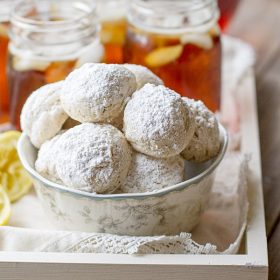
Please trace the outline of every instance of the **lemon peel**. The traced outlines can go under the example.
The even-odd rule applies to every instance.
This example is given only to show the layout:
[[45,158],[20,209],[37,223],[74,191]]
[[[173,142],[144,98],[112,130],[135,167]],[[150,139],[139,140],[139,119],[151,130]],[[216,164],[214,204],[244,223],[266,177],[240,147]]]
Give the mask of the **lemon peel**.
[[147,55],[145,59],[145,62],[148,67],[160,67],[170,63],[174,61],[180,57],[183,51],[183,46],[181,45],[177,45],[173,46],[163,47],[156,49]]
[[20,161],[17,152],[17,143],[21,133],[17,131],[9,131],[4,133],[0,134],[0,184],[7,194],[11,202],[13,202],[17,200],[27,193],[30,189],[32,184],[31,178],[25,170]]

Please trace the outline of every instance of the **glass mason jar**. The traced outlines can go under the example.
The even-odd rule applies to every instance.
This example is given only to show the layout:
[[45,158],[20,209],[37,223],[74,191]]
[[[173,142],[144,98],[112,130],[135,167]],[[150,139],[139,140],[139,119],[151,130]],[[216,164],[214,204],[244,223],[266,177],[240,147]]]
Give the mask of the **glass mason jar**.
[[100,40],[104,47],[104,52],[103,63],[123,63],[123,47],[125,40],[127,23],[126,20],[126,16],[128,5],[128,0],[98,0],[98,13],[100,24],[100,33],[99,31]]
[[219,110],[220,104],[221,78],[221,49],[220,30],[217,23],[219,16],[219,12],[216,0],[191,0],[187,1],[181,0],[168,1],[160,0],[132,0],[129,8],[128,17],[128,23],[126,41],[124,49],[124,59],[126,63],[131,63],[140,64],[148,67],[164,81],[165,85],[176,91],[182,95],[201,100],[214,112]]
[[0,0],[0,124],[8,122],[9,114],[9,106],[8,83],[7,74],[6,74],[8,45],[9,40],[8,36],[9,20],[10,12],[13,2],[14,1],[8,0]]
[[10,95],[10,119],[13,125],[19,128],[19,118],[22,107],[30,93],[44,85],[62,80],[74,69],[86,62],[100,62],[103,55],[103,47],[99,43],[97,37],[97,22],[96,7],[92,1],[80,0],[73,1],[65,0],[56,1],[46,0],[24,0],[17,3],[12,10],[11,18],[8,71]]

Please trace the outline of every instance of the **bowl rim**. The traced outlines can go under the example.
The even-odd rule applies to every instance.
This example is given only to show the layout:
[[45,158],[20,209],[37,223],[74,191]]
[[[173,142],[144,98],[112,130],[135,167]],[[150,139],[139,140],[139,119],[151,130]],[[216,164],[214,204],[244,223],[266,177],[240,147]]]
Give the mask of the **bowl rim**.
[[217,167],[223,159],[227,149],[228,143],[228,134],[225,128],[219,123],[220,140],[221,144],[220,150],[218,154],[212,164],[202,172],[196,176],[184,181],[179,183],[153,192],[116,194],[104,194],[88,193],[70,188],[64,186],[49,180],[40,175],[33,167],[31,167],[26,158],[23,149],[23,142],[27,139],[30,143],[29,137],[24,133],[21,135],[17,145],[17,149],[20,160],[24,167],[30,174],[33,177],[38,181],[41,181],[45,187],[54,189],[59,191],[68,193],[72,195],[76,195],[96,200],[112,199],[116,200],[121,199],[143,199],[153,197],[159,197],[175,191],[180,191],[192,185],[196,184],[212,173]]

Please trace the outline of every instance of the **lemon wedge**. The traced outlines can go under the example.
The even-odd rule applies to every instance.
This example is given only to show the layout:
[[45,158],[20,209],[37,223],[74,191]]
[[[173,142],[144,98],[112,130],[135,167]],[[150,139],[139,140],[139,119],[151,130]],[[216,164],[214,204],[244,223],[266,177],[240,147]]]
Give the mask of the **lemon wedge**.
[[156,49],[147,55],[145,59],[145,62],[148,67],[160,67],[164,65],[168,64],[174,61],[180,57],[183,51],[183,46],[181,45],[177,45],[173,46],[163,47]]
[[0,226],[6,225],[8,222],[11,215],[11,206],[9,198],[3,187],[0,186]]
[[10,131],[0,134],[0,188],[5,190],[11,202],[16,201],[29,191],[32,184],[31,178],[24,169],[19,159],[16,148],[18,140],[21,134],[20,132],[16,131]]

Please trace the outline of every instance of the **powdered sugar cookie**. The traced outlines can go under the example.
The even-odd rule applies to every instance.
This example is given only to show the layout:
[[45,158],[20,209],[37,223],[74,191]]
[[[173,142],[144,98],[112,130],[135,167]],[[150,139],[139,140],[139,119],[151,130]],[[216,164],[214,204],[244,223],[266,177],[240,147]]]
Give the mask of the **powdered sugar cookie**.
[[120,131],[111,125],[107,124],[100,124],[86,123],[74,127],[65,132],[57,141],[58,149],[56,159],[56,169],[59,177],[63,182],[68,187],[88,192],[105,193],[109,193],[121,186],[127,176],[131,160],[131,149],[124,136]]
[[56,82],[58,83],[49,84],[42,87],[32,93],[27,100],[23,107],[21,115],[21,127],[23,131],[29,136],[31,141],[34,146],[38,148],[46,141],[50,139],[56,135],[60,130],[63,124],[68,117],[61,105],[60,100],[60,92],[63,82]]
[[35,168],[38,173],[51,181],[58,183],[62,183],[62,181],[60,180],[56,170],[56,163],[55,163],[57,152],[57,144],[56,146],[57,141],[65,131],[61,131],[60,133],[51,139],[43,143],[38,153],[37,159],[35,163]]
[[163,81],[150,70],[147,68],[143,66],[134,64],[124,64],[124,66],[128,69],[135,75],[137,84],[137,89],[139,89],[143,87],[144,85],[148,83],[156,85],[162,85],[164,84]]
[[137,152],[133,152],[131,166],[127,177],[124,183],[121,187],[121,191],[125,193],[135,193],[150,192],[162,189],[166,187],[174,185],[183,181],[184,177],[184,161],[182,157],[178,156],[170,157],[166,159],[159,159],[148,156]]
[[193,112],[195,123],[195,131],[194,135],[189,144],[184,150],[181,155],[187,160],[191,160],[197,162],[203,162],[208,160],[217,155],[220,147],[219,134],[218,122],[215,116],[201,101],[197,101],[186,98],[182,98],[186,106]]
[[61,97],[62,106],[71,118],[83,123],[84,122],[106,122],[110,120],[113,120],[119,116],[132,93],[137,89],[136,80],[134,74],[122,65],[92,63],[88,63],[69,74],[63,85]]
[[133,94],[132,98],[128,103],[124,112],[124,131],[126,137],[136,151],[159,158],[165,158],[180,154],[185,149],[188,144],[188,139],[190,140],[188,125],[189,120],[182,100],[178,94],[162,85],[157,86],[150,84],[146,84],[143,88]]

